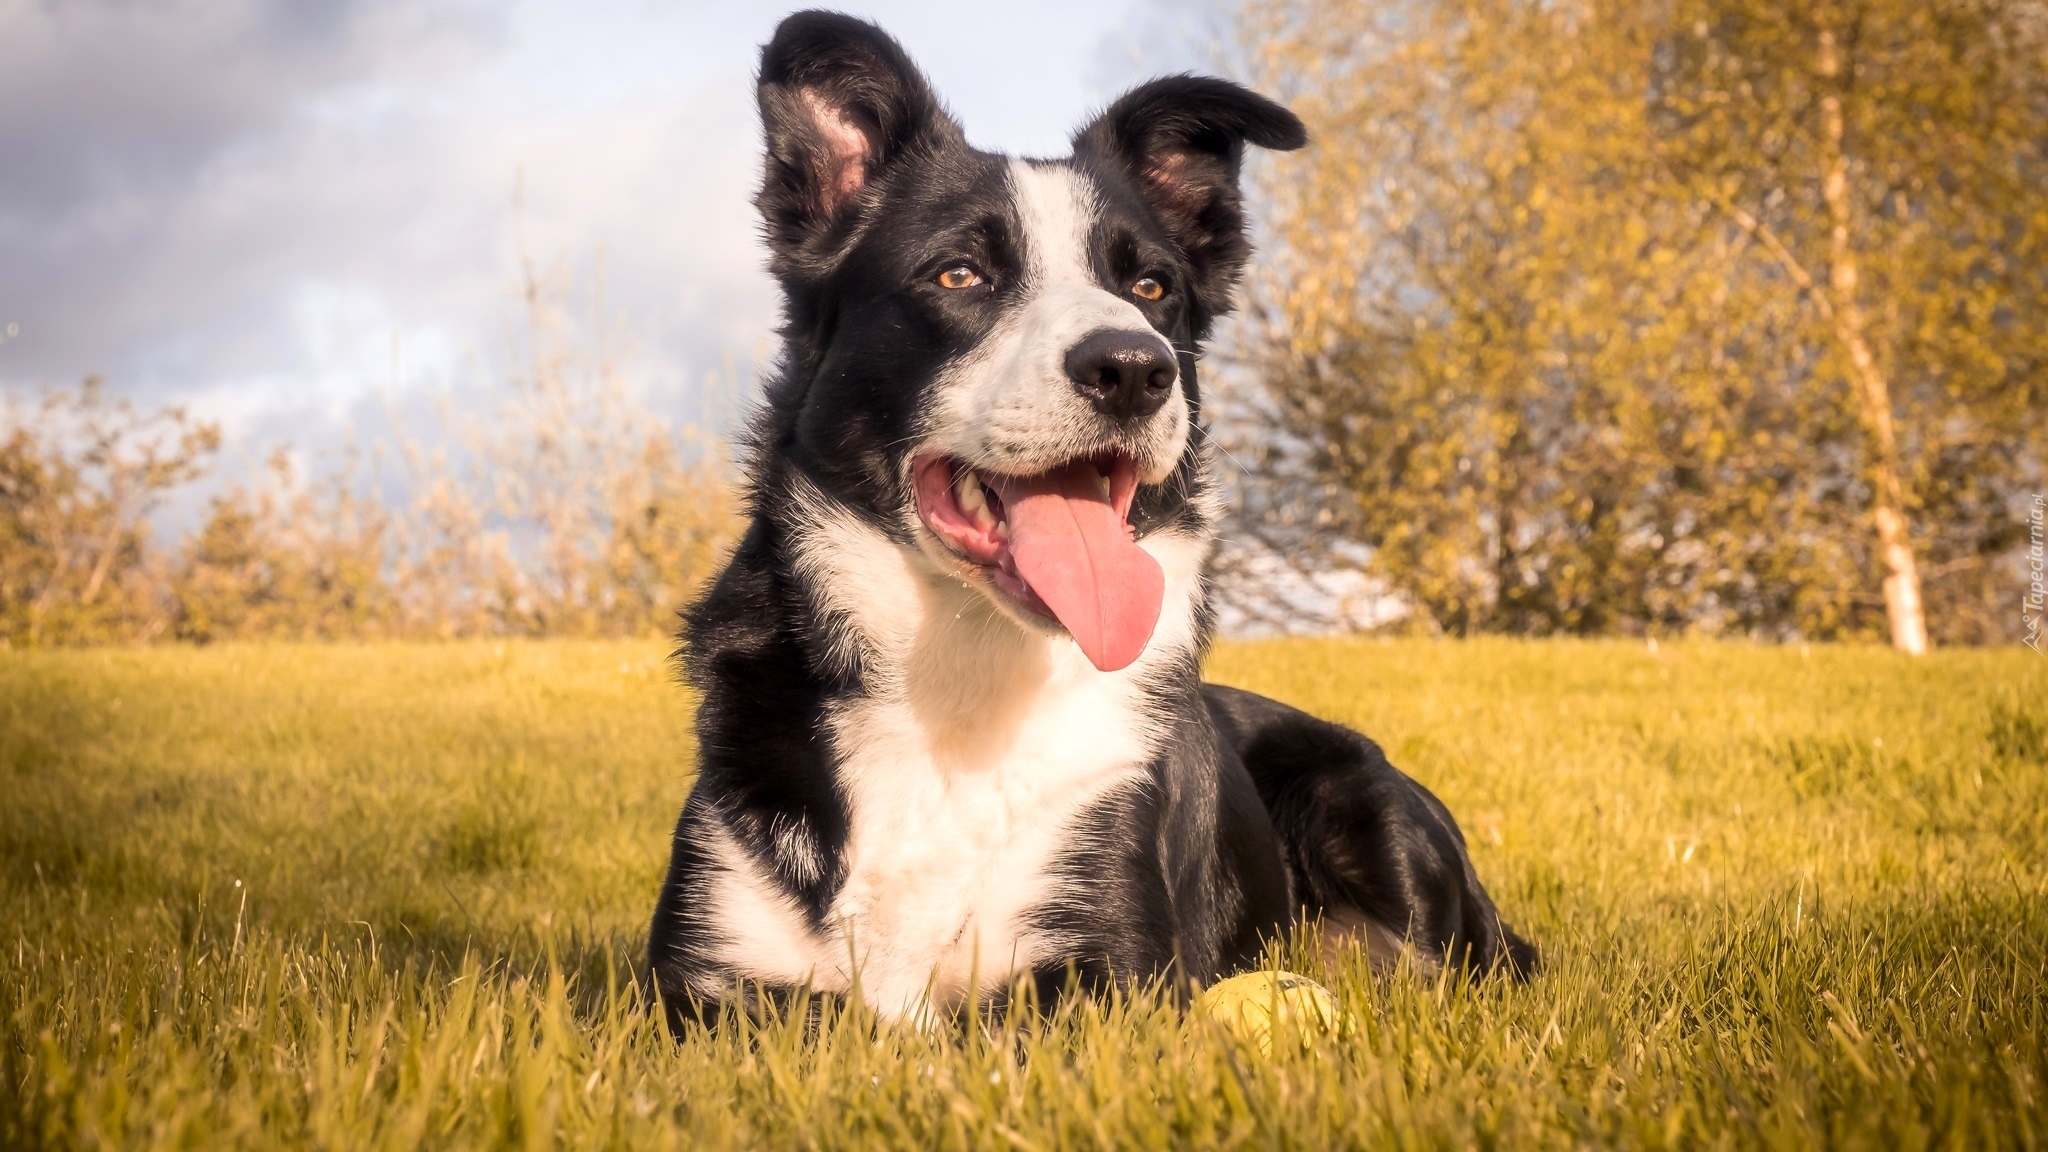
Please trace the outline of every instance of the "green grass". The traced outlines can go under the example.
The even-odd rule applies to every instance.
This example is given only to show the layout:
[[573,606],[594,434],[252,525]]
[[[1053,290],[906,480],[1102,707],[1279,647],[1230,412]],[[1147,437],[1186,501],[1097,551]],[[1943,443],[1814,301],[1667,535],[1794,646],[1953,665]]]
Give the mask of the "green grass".
[[691,761],[690,699],[669,681],[660,643],[170,649],[0,654],[0,1146],[121,1147],[833,1147],[2020,1146],[2048,1143],[2048,664],[2027,651],[1941,652],[1918,663],[1875,649],[1561,643],[1316,641],[1225,646],[1211,673],[1363,727],[1457,811],[1503,913],[1545,949],[1549,969],[1528,987],[1293,962],[1333,985],[1360,1027],[1270,1059],[1145,997],[1070,1010],[1043,1027],[927,1034],[879,1029],[857,1014],[671,1043],[636,1002],[631,979]]

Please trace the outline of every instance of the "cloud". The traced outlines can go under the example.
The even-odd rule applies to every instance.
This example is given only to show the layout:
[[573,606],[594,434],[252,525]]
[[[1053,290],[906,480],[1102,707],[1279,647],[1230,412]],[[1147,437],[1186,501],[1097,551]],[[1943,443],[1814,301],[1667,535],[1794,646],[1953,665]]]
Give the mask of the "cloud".
[[130,371],[151,363],[173,372],[201,342],[230,350],[262,343],[260,301],[311,247],[289,212],[278,212],[279,177],[306,143],[299,129],[318,115],[320,98],[462,63],[486,46],[489,30],[482,22],[380,9],[300,5],[85,4],[11,5],[0,19],[0,288],[0,312],[23,327],[0,369],[8,376],[68,377],[96,367]]

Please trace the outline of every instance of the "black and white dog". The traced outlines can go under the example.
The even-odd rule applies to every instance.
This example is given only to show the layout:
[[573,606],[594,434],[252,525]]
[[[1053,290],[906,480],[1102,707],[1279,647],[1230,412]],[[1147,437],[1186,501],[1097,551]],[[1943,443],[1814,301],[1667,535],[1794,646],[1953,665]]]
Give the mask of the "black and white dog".
[[1162,976],[1204,983],[1256,958],[1264,940],[1302,922],[1385,955],[1405,945],[1427,960],[1529,972],[1535,953],[1499,921],[1447,809],[1363,737],[1258,696],[1199,681],[1212,622],[1203,577],[1218,515],[1210,452],[1198,436],[1197,354],[1250,254],[1237,180],[1244,145],[1290,150],[1306,142],[1301,122],[1281,106],[1226,81],[1180,76],[1138,86],[1077,134],[1071,158],[1030,161],[974,150],[897,43],[870,23],[813,11],[786,19],[762,54],[759,84],[767,169],[757,202],[785,303],[784,356],[750,432],[749,525],[726,570],[686,618],[683,660],[702,697],[699,774],[679,821],[649,943],[655,983],[675,1019],[693,1018],[735,993],[858,993],[884,1017],[909,1018],[998,998],[1021,976],[1047,992]]

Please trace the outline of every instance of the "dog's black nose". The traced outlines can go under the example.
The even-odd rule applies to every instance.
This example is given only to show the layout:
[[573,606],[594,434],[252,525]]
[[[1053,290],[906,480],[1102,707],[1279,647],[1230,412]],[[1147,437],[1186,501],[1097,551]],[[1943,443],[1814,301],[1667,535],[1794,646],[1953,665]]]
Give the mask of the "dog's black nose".
[[1119,420],[1141,419],[1157,412],[1166,402],[1177,378],[1177,365],[1170,350],[1161,337],[1151,331],[1104,329],[1086,335],[1070,349],[1065,358],[1065,370],[1076,387],[1101,413]]

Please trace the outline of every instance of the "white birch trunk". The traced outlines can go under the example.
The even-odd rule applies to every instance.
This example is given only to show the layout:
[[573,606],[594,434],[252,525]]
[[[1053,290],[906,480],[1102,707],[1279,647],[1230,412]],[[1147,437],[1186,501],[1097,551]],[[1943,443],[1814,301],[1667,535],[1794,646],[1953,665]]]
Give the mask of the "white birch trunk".
[[1821,105],[1825,171],[1822,190],[1831,222],[1829,284],[1834,326],[1851,364],[1870,448],[1868,464],[1874,491],[1873,516],[1886,573],[1883,586],[1892,646],[1917,657],[1927,650],[1927,631],[1920,579],[1904,503],[1889,385],[1869,346],[1858,294],[1859,269],[1851,237],[1847,158],[1844,147],[1844,118],[1838,83],[1842,66],[1833,30],[1824,28],[1819,35],[1817,70],[1825,85]]

